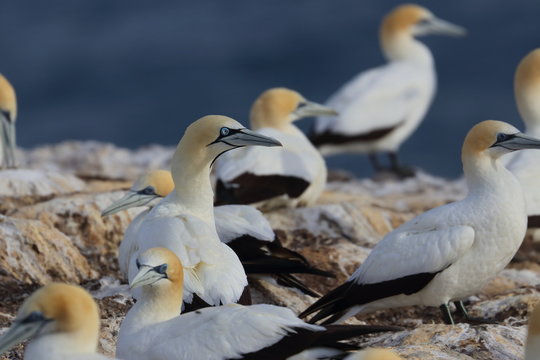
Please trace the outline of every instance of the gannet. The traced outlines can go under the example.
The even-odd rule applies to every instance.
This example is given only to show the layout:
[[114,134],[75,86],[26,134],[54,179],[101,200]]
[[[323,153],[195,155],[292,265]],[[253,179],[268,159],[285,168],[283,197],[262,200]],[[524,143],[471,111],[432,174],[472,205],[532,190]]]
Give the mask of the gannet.
[[[525,133],[535,137],[540,137],[540,49],[536,49],[529,53],[520,63],[517,68],[514,81],[515,98],[519,112],[525,124]],[[517,153],[509,161],[507,167],[517,178],[520,182],[526,195],[527,213],[529,217],[529,227],[540,227],[540,186],[539,182],[540,176],[540,158],[538,153],[532,150],[528,150]]]
[[147,213],[135,232],[127,232],[124,239],[138,250],[132,254],[128,267],[128,279],[132,280],[137,272],[136,259],[140,252],[153,247],[165,247],[175,252],[185,266],[186,273],[184,299],[188,303],[192,303],[194,293],[208,305],[228,304],[237,301],[247,285],[246,275],[237,255],[227,245],[222,243],[217,234],[214,220],[213,201],[213,193],[210,181],[211,167],[216,158],[225,152],[236,148],[250,145],[269,146],[280,146],[278,141],[245,128],[233,119],[224,116],[210,115],[197,120],[187,128],[172,158],[171,170],[174,183],[179,186]]
[[0,73],[0,140],[1,144],[0,149],[0,167],[4,167],[11,168],[16,166],[15,152],[16,146],[16,137],[15,124],[17,113],[17,104],[15,90],[7,79]]
[[262,93],[253,104],[250,115],[251,127],[259,133],[276,138],[284,145],[276,151],[259,148],[251,148],[226,154],[216,162],[216,204],[254,204],[258,207],[268,209],[284,206],[290,207],[312,205],[318,198],[325,186],[327,174],[325,161],[303,133],[292,122],[305,117],[325,114],[329,115],[336,114],[332,109],[307,100],[297,92],[286,88],[272,88]]
[[529,323],[528,328],[528,332],[525,349],[525,360],[536,360],[540,359],[540,305],[537,305],[533,311],[530,315]]
[[284,359],[311,347],[340,348],[345,346],[338,341],[371,332],[393,330],[396,328],[360,325],[324,327],[308,324],[297,318],[290,309],[272,305],[262,304],[247,306],[232,304],[202,309],[178,316],[183,290],[183,266],[177,256],[166,248],[154,248],[141,253],[138,259],[138,272],[130,282],[131,289],[141,287],[142,291],[136,303],[129,311],[120,327],[116,355],[130,360],[149,359],[157,360],[196,359],[214,360],[229,359],[268,359],[277,360]]
[[511,125],[498,121],[484,121],[473,127],[466,136],[462,149],[462,159],[464,174],[469,190],[468,195],[462,200],[432,209],[416,217],[387,234],[375,247],[367,258],[346,282],[321,298],[302,313],[301,317],[318,312],[310,321],[314,322],[329,317],[323,324],[341,321],[356,314],[385,308],[416,305],[440,306],[446,321],[454,323],[447,303],[454,300],[460,311],[467,315],[461,300],[476,293],[492,277],[505,267],[519,248],[525,234],[527,220],[524,197],[519,182],[500,162],[499,157],[512,151],[531,148],[540,148],[540,141],[521,133]]
[[337,119],[327,116],[316,118],[310,139],[326,155],[345,152],[368,154],[373,166],[376,171],[384,170],[375,154],[383,152],[388,153],[392,171],[404,176],[412,175],[413,171],[398,164],[397,153],[400,146],[416,129],[425,115],[433,99],[436,88],[436,74],[432,55],[428,47],[415,39],[415,37],[432,34],[464,36],[465,32],[463,28],[435,17],[430,11],[417,5],[400,5],[393,10],[383,19],[380,29],[380,39],[382,50],[388,62],[382,66],[362,72],[345,84],[327,101],[327,105],[337,110],[339,114]]
[[36,291],[24,301],[11,327],[0,339],[0,355],[14,346],[30,338],[31,340],[26,347],[24,355],[24,360],[100,360],[109,358],[96,353],[98,342],[100,323],[99,311],[98,306],[87,291],[78,286],[59,283],[50,283]]
[[[217,232],[221,241],[229,245],[239,257],[247,274],[256,274],[264,279],[269,280],[266,276],[274,275],[269,281],[297,289],[311,296],[320,296],[290,273],[306,273],[334,277],[331,273],[320,270],[311,265],[303,256],[296,252],[283,247],[275,235],[268,221],[260,211],[250,205],[225,205],[214,207],[214,215]],[[130,224],[126,230],[125,240],[121,242],[119,250],[119,263],[121,272],[127,276],[129,260],[134,252],[138,250],[130,241],[134,238],[131,233],[136,233],[140,224],[148,212],[164,197],[174,190],[174,184],[171,173],[165,170],[153,170],[141,176],[133,185],[124,197],[112,204],[101,213],[105,216],[133,207],[148,206],[149,208],[141,212]]]

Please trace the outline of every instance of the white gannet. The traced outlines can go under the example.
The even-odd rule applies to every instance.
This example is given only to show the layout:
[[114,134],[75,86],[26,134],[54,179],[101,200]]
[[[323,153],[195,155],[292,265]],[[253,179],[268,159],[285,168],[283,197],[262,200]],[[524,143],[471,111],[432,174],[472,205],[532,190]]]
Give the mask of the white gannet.
[[[333,277],[331,273],[317,269],[307,261],[305,257],[296,252],[283,247],[275,235],[268,221],[260,211],[250,205],[224,205],[214,207],[214,215],[217,232],[221,241],[229,245],[239,257],[247,274],[265,275],[272,275],[271,282],[297,289],[310,296],[320,296],[310,289],[291,273],[305,273]],[[141,212],[130,224],[126,230],[125,240],[121,242],[119,250],[119,263],[121,272],[127,276],[129,260],[134,252],[139,251],[130,240],[135,239],[131,234],[135,232],[146,215],[160,200],[174,190],[174,184],[171,173],[165,170],[153,170],[141,176],[133,185],[126,195],[106,208],[102,213],[103,217],[129,208],[141,206],[148,206],[149,208]],[[268,280],[264,275],[263,279]]]
[[359,325],[325,327],[304,323],[288,308],[263,304],[247,306],[232,304],[215,307],[205,308],[178,316],[183,288],[183,266],[175,254],[164,248],[154,248],[141,253],[138,259],[138,272],[130,283],[131,288],[141,287],[141,291],[136,303],[129,311],[120,327],[116,355],[131,360],[179,360],[264,359],[281,360],[312,347],[337,348],[350,347],[338,341],[371,332],[393,330],[397,328]]
[[7,79],[0,73],[0,143],[0,167],[6,167],[11,168],[16,166],[15,152],[16,146],[16,137],[15,124],[17,113],[17,104],[15,90]]
[[413,171],[398,164],[397,155],[400,146],[416,129],[425,115],[432,101],[436,88],[436,74],[432,54],[428,48],[414,37],[431,34],[464,35],[465,29],[435,17],[430,11],[417,5],[401,5],[389,13],[383,20],[380,30],[380,40],[382,49],[388,63],[382,66],[362,72],[348,82],[327,100],[327,105],[337,110],[339,114],[337,119],[330,117],[320,117],[316,119],[310,138],[323,154],[328,155],[344,152],[368,154],[376,171],[384,170],[376,154],[382,152],[388,153],[391,164],[391,170],[403,176],[413,175]]
[[[515,98],[519,112],[525,124],[525,134],[540,138],[540,49],[536,49],[529,53],[520,63],[517,68],[514,81]],[[508,161],[507,167],[519,180],[526,195],[527,213],[529,217],[528,221],[529,227],[540,227],[540,157],[538,153],[533,150],[528,150],[517,153]]]
[[501,163],[499,156],[517,150],[531,148],[540,149],[540,140],[526,136],[509,124],[498,121],[484,121],[473,127],[466,136],[462,149],[463,168],[469,191],[468,195],[462,200],[432,209],[416,217],[387,234],[375,247],[368,257],[345,283],[325,295],[302,313],[301,317],[319,311],[310,321],[314,322],[329,317],[324,323],[341,321],[356,314],[385,308],[416,305],[440,306],[447,323],[454,323],[447,302],[454,301],[462,313],[467,317],[465,309],[461,300],[476,293],[491,278],[508,264],[518,249],[525,235],[527,220],[524,197],[519,182]]
[[536,360],[540,359],[540,305],[537,305],[533,311],[530,315],[528,329],[528,333],[526,342],[525,347],[525,360]]
[[57,283],[50,283],[36,291],[24,301],[11,327],[0,339],[0,355],[14,346],[30,338],[31,340],[26,347],[24,355],[24,360],[100,360],[109,358],[96,353],[98,342],[100,326],[99,310],[97,305],[88,292],[79,286]]
[[263,135],[274,137],[282,143],[283,147],[275,151],[259,148],[251,148],[226,154],[216,162],[216,204],[254,204],[258,207],[266,209],[284,206],[292,207],[310,205],[316,201],[324,189],[326,183],[327,171],[324,159],[307,138],[292,122],[310,116],[336,114],[332,109],[307,100],[297,92],[286,88],[272,88],[262,93],[253,104],[250,115],[251,128]]
[[237,255],[227,245],[222,243],[217,234],[214,220],[213,201],[213,193],[210,181],[211,166],[217,157],[223,153],[236,148],[250,145],[269,146],[280,146],[278,141],[247,129],[233,119],[224,116],[212,115],[197,120],[187,128],[172,158],[171,172],[176,188],[149,212],[140,223],[136,232],[126,232],[124,240],[139,250],[133,253],[128,266],[128,279],[132,280],[137,272],[136,259],[139,253],[156,246],[168,248],[178,255],[186,269],[184,300],[188,303],[192,303],[194,293],[208,305],[226,304],[238,301],[247,283],[246,275]]

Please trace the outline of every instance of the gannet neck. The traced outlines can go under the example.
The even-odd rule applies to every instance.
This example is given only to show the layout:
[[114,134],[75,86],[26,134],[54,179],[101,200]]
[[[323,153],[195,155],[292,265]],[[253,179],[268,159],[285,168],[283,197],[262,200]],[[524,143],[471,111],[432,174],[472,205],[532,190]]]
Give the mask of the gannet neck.
[[211,168],[210,164],[212,160],[207,157],[203,148],[201,151],[186,151],[182,139],[172,160],[171,171],[175,186],[174,190],[168,197],[173,197],[174,201],[182,205],[195,215],[199,216],[210,221],[213,223],[213,203],[214,195],[211,184],[210,177]]
[[514,81],[514,90],[517,106],[520,114],[525,124],[527,133],[531,135],[540,136],[540,49],[535,49],[526,56],[519,64],[516,71]]
[[383,30],[381,32],[381,44],[383,52],[388,61],[406,61],[427,66],[433,66],[434,62],[432,54],[426,45],[415,39],[410,31],[404,30],[396,32],[387,32]]
[[47,354],[47,358],[60,358],[60,356],[79,354],[91,354],[96,352],[98,338],[97,336],[87,337],[88,334],[80,333],[73,333],[69,334],[63,333],[56,333],[52,334],[46,334],[30,342],[25,349],[25,359],[31,360],[34,359],[43,359],[43,354]]
[[471,195],[479,193],[484,193],[497,194],[498,188],[505,188],[509,186],[508,183],[513,185],[516,181],[513,175],[507,170],[499,159],[494,159],[487,156],[474,156],[463,159],[463,166],[464,176],[468,186],[469,194]]

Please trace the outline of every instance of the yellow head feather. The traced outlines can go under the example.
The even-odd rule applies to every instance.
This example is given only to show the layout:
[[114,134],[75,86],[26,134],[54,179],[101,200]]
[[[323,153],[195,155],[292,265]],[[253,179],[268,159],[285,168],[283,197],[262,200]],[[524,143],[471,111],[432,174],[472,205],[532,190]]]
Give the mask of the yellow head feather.
[[96,303],[87,291],[78,286],[59,283],[51,283],[34,292],[29,298],[27,298],[19,310],[18,317],[22,318],[35,311],[42,313],[46,318],[54,320],[54,326],[53,331],[57,332],[72,333],[81,335],[92,341],[97,345],[99,330],[99,310]]
[[278,129],[291,122],[294,118],[290,115],[297,109],[299,102],[305,101],[304,97],[297,92],[286,88],[272,88],[262,93],[254,103],[251,109],[250,118],[251,127],[255,130],[266,127],[270,127]]
[[487,120],[475,125],[468,133],[464,141],[462,149],[462,159],[464,159],[472,156],[476,156],[488,149],[496,142],[498,133],[516,133],[519,131],[509,124],[501,121]]
[[174,190],[174,183],[170,171],[164,170],[154,170],[142,176],[136,181],[132,187],[132,190],[139,191],[149,186],[153,187],[157,195],[164,197]]
[[535,49],[522,59],[516,70],[514,81],[514,88],[517,105],[520,113],[528,128],[535,125],[538,126],[540,121],[540,49]]
[[7,79],[0,73],[0,110],[9,112],[11,116],[13,122],[16,118],[17,112],[17,104],[15,90]]
[[426,18],[429,18],[433,16],[430,11],[418,5],[412,4],[404,4],[406,5],[401,5],[393,9],[383,20],[380,29],[381,40],[383,44],[390,42],[393,38],[402,34],[406,34],[410,35],[413,26],[420,21]]

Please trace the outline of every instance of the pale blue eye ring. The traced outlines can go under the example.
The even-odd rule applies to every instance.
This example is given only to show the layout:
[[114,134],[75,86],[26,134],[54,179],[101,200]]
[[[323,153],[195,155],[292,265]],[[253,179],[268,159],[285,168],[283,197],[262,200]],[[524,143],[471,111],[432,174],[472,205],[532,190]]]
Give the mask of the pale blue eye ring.
[[220,132],[221,136],[225,136],[229,135],[230,131],[231,130],[226,127],[222,127],[220,130]]

